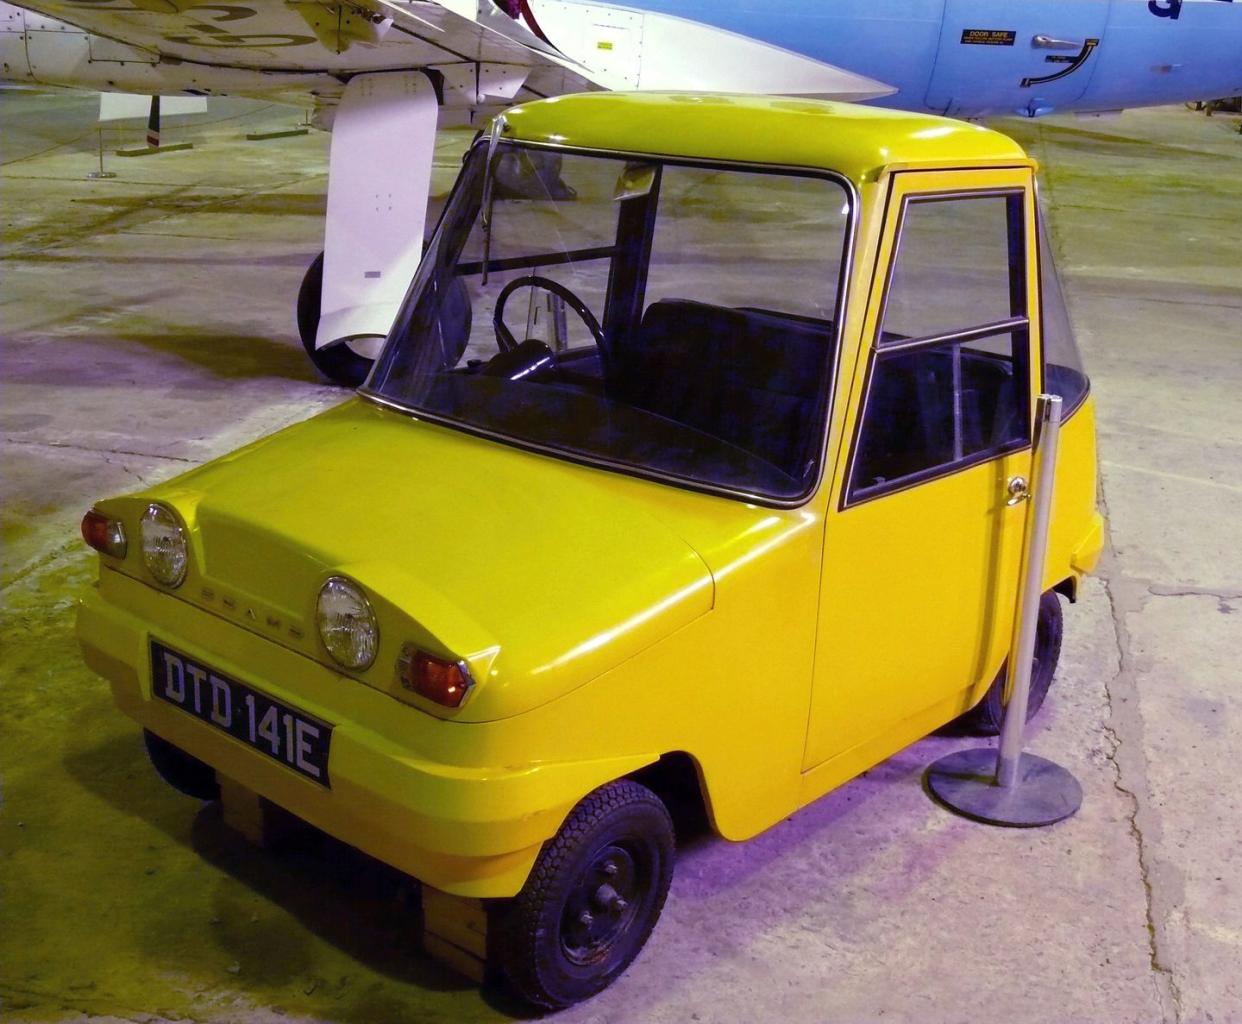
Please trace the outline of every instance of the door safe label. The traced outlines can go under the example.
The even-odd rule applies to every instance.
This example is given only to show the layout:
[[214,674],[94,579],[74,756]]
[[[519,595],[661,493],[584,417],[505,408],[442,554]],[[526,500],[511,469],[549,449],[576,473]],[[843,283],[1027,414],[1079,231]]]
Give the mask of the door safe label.
[[960,44],[967,45],[1014,46],[1016,39],[1016,32],[1011,30],[981,29],[964,29],[962,35]]

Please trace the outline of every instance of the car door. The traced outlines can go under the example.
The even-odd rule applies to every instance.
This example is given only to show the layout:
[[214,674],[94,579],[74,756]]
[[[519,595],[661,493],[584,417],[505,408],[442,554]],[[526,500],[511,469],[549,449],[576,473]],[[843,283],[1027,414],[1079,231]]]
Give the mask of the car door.
[[859,360],[827,515],[813,689],[804,770],[848,754],[857,762],[841,776],[854,774],[964,709],[969,689],[997,673],[1009,644],[1024,519],[1020,493],[1031,463],[1032,380],[1038,382],[1038,291],[1032,170],[1022,168],[898,173],[893,174],[863,329],[864,357]]
[[1110,0],[1056,0],[1035,4],[999,3],[995,0],[947,0],[939,47],[926,98],[928,108],[949,114],[1024,113],[1031,115],[1050,112],[1080,99],[1095,72],[1096,52],[1103,40]]

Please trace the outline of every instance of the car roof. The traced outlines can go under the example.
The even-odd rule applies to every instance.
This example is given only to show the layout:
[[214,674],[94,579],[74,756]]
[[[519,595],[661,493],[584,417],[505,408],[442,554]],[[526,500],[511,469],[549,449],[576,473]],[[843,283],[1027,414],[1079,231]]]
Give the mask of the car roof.
[[872,179],[884,168],[1033,164],[1019,145],[1004,135],[981,126],[947,118],[840,102],[786,97],[710,93],[598,92],[563,96],[520,105],[506,111],[506,138],[584,149],[833,170],[860,183]]

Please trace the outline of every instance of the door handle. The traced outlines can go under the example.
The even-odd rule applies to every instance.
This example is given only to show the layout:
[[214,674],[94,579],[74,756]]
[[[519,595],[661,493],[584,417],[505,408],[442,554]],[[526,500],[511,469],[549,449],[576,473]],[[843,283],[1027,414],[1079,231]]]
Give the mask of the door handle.
[[1030,495],[1028,479],[1019,475],[1011,478],[1007,485],[1007,497],[1006,505],[1011,507],[1029,499]]
[[1037,34],[1032,39],[1032,47],[1040,49],[1046,49],[1080,51],[1085,43],[1081,41],[1073,41],[1058,38],[1044,34]]

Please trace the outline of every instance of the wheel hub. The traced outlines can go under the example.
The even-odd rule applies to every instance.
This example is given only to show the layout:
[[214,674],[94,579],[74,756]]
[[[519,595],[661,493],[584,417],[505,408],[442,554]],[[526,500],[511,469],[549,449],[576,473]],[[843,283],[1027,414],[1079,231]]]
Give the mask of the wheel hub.
[[636,905],[642,892],[643,882],[638,866],[632,854],[622,846],[611,844],[597,851],[569,895],[562,921],[562,945],[566,956],[573,962],[580,965],[591,964],[606,956],[609,950],[624,934],[634,919]]

